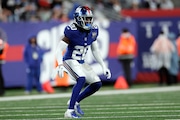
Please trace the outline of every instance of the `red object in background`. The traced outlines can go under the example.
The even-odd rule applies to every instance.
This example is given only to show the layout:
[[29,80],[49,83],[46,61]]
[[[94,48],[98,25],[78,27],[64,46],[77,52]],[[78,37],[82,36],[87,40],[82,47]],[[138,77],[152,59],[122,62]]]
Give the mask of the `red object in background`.
[[179,17],[180,15],[180,8],[175,8],[177,9],[163,10],[155,10],[143,9],[135,10],[123,9],[120,13],[120,15],[127,16],[129,16],[133,18],[155,18],[170,17]]
[[42,84],[42,87],[44,91],[50,94],[54,93],[55,92],[53,87],[51,85],[49,79],[48,81]]
[[159,77],[157,72],[139,72],[137,75],[135,82],[136,83],[157,83],[159,81]]
[[40,6],[45,7],[50,7],[50,2],[49,4],[48,0],[39,0],[38,2]]
[[108,57],[111,58],[116,58],[117,56],[117,49],[118,43],[116,42],[113,43],[112,41],[109,46],[109,52]]
[[129,87],[127,83],[125,78],[123,76],[119,76],[116,81],[114,85],[114,88],[117,89],[128,89]]
[[7,51],[6,61],[11,62],[15,62],[24,60],[23,59],[23,55],[24,45],[9,45],[9,47]]

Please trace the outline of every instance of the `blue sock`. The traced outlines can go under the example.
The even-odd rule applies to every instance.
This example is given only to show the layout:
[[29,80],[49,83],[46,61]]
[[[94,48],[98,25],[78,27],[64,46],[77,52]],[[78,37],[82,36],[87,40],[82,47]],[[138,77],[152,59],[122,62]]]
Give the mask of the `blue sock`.
[[78,96],[77,101],[78,103],[85,98],[91,95],[97,91],[99,90],[99,89],[102,85],[102,83],[101,82],[97,82],[92,84],[91,84],[87,86],[83,92]]
[[81,90],[85,83],[85,77],[79,77],[77,80],[77,82],[74,86],[72,91],[72,95],[70,101],[69,108],[67,109],[74,109],[74,106],[77,99]]

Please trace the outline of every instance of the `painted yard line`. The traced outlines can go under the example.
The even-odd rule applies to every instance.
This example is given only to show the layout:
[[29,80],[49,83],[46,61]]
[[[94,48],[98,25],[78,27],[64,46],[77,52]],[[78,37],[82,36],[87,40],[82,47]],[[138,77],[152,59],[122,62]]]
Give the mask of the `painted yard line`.
[[[41,110],[28,110],[27,108],[26,112],[57,112],[58,111],[59,113],[59,108],[58,110],[56,109],[44,109],[43,111]],[[12,110],[4,110],[1,112],[0,110],[0,114],[3,113],[12,113],[10,112],[17,113],[23,113],[25,111],[23,110],[14,110],[16,111]],[[63,111],[64,111],[64,110],[63,109]]]
[[[165,110],[173,108],[173,109],[175,108],[179,110],[180,108],[180,106],[160,106],[162,107],[152,106],[150,107],[148,106],[144,107],[129,107],[128,110],[138,110],[136,109],[144,110],[148,110],[155,109],[153,110],[159,109],[157,110],[161,109],[165,109]],[[98,108],[95,106],[93,107],[96,107],[96,110],[104,111],[109,110],[113,110],[111,109],[116,110],[127,110],[127,107],[119,107],[121,108],[117,107],[111,107],[107,108],[107,107],[102,108]],[[32,107],[27,108],[29,107],[24,108],[14,107],[15,108],[10,108],[10,110],[23,110],[21,109],[26,110],[31,109]],[[40,107],[42,108],[37,107],[32,108],[34,109],[40,109],[44,110],[45,109],[49,109],[50,107],[47,108],[43,107],[45,108]],[[83,108],[83,110],[88,111],[94,110],[94,108]],[[58,110],[56,106],[57,111],[63,111],[67,109],[65,108],[58,108]],[[2,111],[7,110],[9,109],[6,108],[0,108],[0,110],[4,110]],[[51,109],[54,109],[52,106]]]
[[58,109],[56,108],[61,109],[63,108],[60,106],[42,106],[34,107],[36,106],[30,107],[25,106],[27,107],[12,107],[14,106],[7,108],[0,107],[0,110],[4,110],[9,109],[14,110],[25,109],[23,110],[32,109],[51,109],[49,108],[54,109]]
[[[21,120],[55,120],[58,119],[58,120],[69,120],[68,118],[36,118],[36,119],[21,119]],[[112,118],[108,117],[108,118],[105,118],[105,117],[92,117],[92,118],[91,117],[85,118],[85,119],[92,119],[92,118],[95,118],[95,119],[102,119],[102,120],[107,119],[109,120],[109,119],[113,119],[114,120],[114,119],[118,119],[119,120],[119,117],[111,117]],[[170,119],[168,118],[168,119],[164,119],[164,120],[180,120],[180,119]],[[6,120],[19,120],[19,119],[6,119]],[[136,118],[136,116],[134,116],[134,118]],[[126,118],[128,118],[128,116]],[[133,116],[132,116],[133,117]],[[83,118],[84,119],[84,118]]]
[[[175,117],[178,119],[170,119],[173,120],[179,120],[178,117],[179,119],[180,115],[150,115],[142,116],[144,115],[140,116],[142,115],[135,116],[137,115],[133,116],[111,116],[105,117],[107,116],[101,117],[102,116],[92,117],[82,117],[82,119],[113,119],[113,120],[117,118],[151,118],[155,119],[163,117]],[[61,120],[68,120],[70,119],[63,118],[51,118],[47,117],[49,118],[37,118],[33,120],[49,120],[53,119],[52,120],[56,119]],[[12,120],[12,119],[5,119],[8,120]],[[29,119],[25,119],[23,120],[28,120]],[[13,120],[16,120],[14,118]],[[24,119],[20,119],[22,120]],[[32,120],[34,119],[30,119]]]
[[4,119],[7,120],[57,120],[55,119],[59,120],[60,119],[68,120],[70,119],[60,118],[52,118],[48,117],[50,118],[40,118],[32,119],[34,118],[25,119],[21,118],[23,119]]
[[[90,120],[95,119],[104,119],[102,120],[106,119],[110,120],[108,119],[112,119],[115,120],[113,119],[126,118],[135,118],[133,119],[138,118],[145,118],[143,119],[148,118],[152,118],[157,119],[157,117],[178,117],[179,118],[180,116],[180,115],[151,115],[153,116],[147,115],[149,116],[115,116],[101,117],[81,117],[84,119],[92,119]],[[172,120],[180,120],[180,119],[171,119]],[[64,118],[58,118],[61,119],[66,119]],[[38,120],[37,118],[36,120]]]
[[[157,103],[143,103],[145,104],[141,103],[131,104],[132,103],[128,104],[123,104],[125,103],[119,104],[121,103],[115,104],[110,104],[100,105],[96,105],[98,108],[103,107],[110,107],[108,106],[113,107],[130,107],[130,106],[134,107],[149,106],[163,106],[176,105],[180,105],[180,103],[161,103],[155,102]],[[83,105],[83,107],[94,107],[93,103],[92,105]]]
[[[103,114],[101,115],[106,114],[106,115],[109,114],[125,114],[134,113],[132,114],[137,113],[165,113],[165,114],[169,113],[167,114],[172,113],[180,113],[180,110],[155,110],[151,111],[149,110],[147,111],[143,110],[137,111],[137,110],[135,111],[120,111],[106,112],[107,111],[101,112],[103,111],[97,112],[89,112],[88,115],[93,114],[91,115],[95,114],[99,115]],[[3,111],[3,113],[16,113],[16,115],[20,115],[22,114],[23,116],[24,112],[23,110],[21,111]],[[26,114],[32,115],[33,114],[35,113],[33,112],[43,112],[44,114],[44,111],[40,110],[34,110],[36,111],[32,110],[26,110]],[[46,112],[50,112],[48,113],[52,115],[53,114],[61,114],[58,112],[60,112],[59,110],[52,110],[54,111],[50,110],[46,110]],[[0,116],[13,116],[15,115],[8,115],[10,114],[6,115],[4,114],[2,115],[0,113]],[[37,114],[41,114],[43,113],[39,113]],[[52,114],[51,113],[51,112],[54,112]],[[62,111],[61,109],[61,111],[61,113]],[[63,111],[64,113],[64,110]]]
[[[140,109],[146,110],[151,109],[160,109],[164,108],[168,109],[173,108],[180,108],[180,106],[159,106],[161,107],[154,106],[148,107],[150,106],[146,106],[144,107],[132,107],[128,108],[128,110],[132,110],[135,109],[133,110]],[[112,108],[106,108],[108,107],[104,108],[98,108],[95,110],[102,110],[100,111],[104,110],[108,110],[112,109]],[[127,110],[127,107],[121,108],[123,107],[119,108],[115,108],[113,107],[113,111],[114,110],[120,110],[124,109]]]
[[[121,94],[129,94],[146,93],[162,92],[175,91],[180,91],[180,86],[170,86],[166,87],[162,87],[148,88],[142,88],[134,89],[118,90],[113,90],[99,91],[94,94],[94,96],[110,95]],[[40,99],[57,98],[61,98],[70,97],[71,93],[60,93],[56,94],[49,94],[37,95],[21,96],[4,97],[1,98],[0,101],[12,101],[27,100]]]
[[125,111],[120,111],[106,112],[89,112],[88,115],[93,114],[91,115],[95,114],[99,115],[103,114],[101,115],[106,114],[127,114],[132,113],[133,114],[138,113],[142,113],[140,114],[145,113],[161,113],[162,115],[162,113],[166,114],[169,113],[167,114],[172,113],[179,113],[180,111],[180,110],[160,110],[146,111],[142,110],[144,111],[127,111],[123,112]]
[[[138,106],[165,106],[174,105],[179,106],[180,104],[180,103],[176,103],[170,102],[172,103],[168,102],[156,101],[156,103],[141,103],[143,102],[139,103],[127,103],[129,104],[121,103],[114,103],[114,102],[103,104],[97,104],[99,105],[95,104],[88,104],[82,103],[82,104],[84,108],[86,107],[90,108],[94,108],[94,106],[98,107],[99,108],[104,107],[102,108],[111,106],[116,107],[120,107],[133,106],[131,107]],[[55,104],[49,103],[50,104],[46,103],[48,104],[39,104],[38,108],[39,107],[45,107],[43,106],[48,107],[52,107],[54,106],[59,108],[59,107],[63,108],[68,106],[64,103],[59,104]],[[8,105],[2,107],[11,108],[15,107],[17,106],[12,106],[12,104],[8,104]],[[28,107],[26,106],[21,106],[24,107]]]
[[145,93],[152,93],[161,92],[180,91],[180,86],[170,86],[166,87],[161,87],[147,88],[130,89],[120,90],[113,90],[105,91],[97,92],[93,95],[99,95],[97,96],[103,95],[107,95],[122,94],[130,94]]
[[[102,108],[111,106],[116,107],[120,107],[133,106],[131,107],[136,106],[165,106],[174,105],[179,106],[180,104],[180,103],[174,102],[164,101],[163,103],[160,99],[160,101],[156,101],[153,103],[150,99],[150,103],[143,103],[143,101],[140,103],[127,103],[129,104],[125,103],[120,103],[110,102],[106,102],[106,104],[102,103],[103,104],[100,104],[96,105],[98,104],[82,103],[82,104],[84,108],[86,107],[90,108],[94,108],[94,106],[98,107],[99,108],[104,107]],[[48,106],[52,107],[54,106],[59,108],[60,107],[62,108],[67,107],[66,102],[65,103],[63,102],[62,104],[62,102],[59,104],[60,103],[56,104],[52,104],[52,102],[50,103],[42,104],[38,104],[39,106],[37,107],[42,107],[40,106],[44,107],[44,106],[48,107]],[[17,106],[12,106],[12,104],[6,104],[8,105],[2,107],[10,108],[15,107]],[[28,107],[26,106],[21,106],[24,107]],[[179,100],[179,99],[180,98],[176,99]]]
[[0,115],[0,119],[1,117],[2,116],[3,117],[8,116],[6,117],[11,116],[45,116],[43,115],[48,116],[46,115],[51,116],[58,116],[56,115],[61,116],[60,113],[56,113],[46,114],[42,113],[40,114],[36,113],[38,114],[26,114],[28,113],[24,114],[22,113],[20,114],[16,114],[10,115],[12,114],[5,115]]
[[[83,105],[83,108],[93,108],[95,107],[99,108],[110,107],[110,108],[115,107],[113,108],[119,107],[123,108],[124,107],[140,107],[138,108],[145,107],[150,107],[154,106],[158,107],[162,107],[173,106],[171,105],[178,107],[180,107],[180,103],[157,103],[159,102],[153,104],[153,103],[140,104],[142,103],[130,104],[113,104],[103,105],[91,104],[87,105]],[[34,108],[38,109],[51,108],[63,108],[67,106],[67,105],[62,104],[50,105],[51,104],[45,105],[43,104],[39,106],[32,106],[34,107],[30,106],[29,107],[27,106],[18,107],[8,106],[4,106],[6,107],[5,109],[30,109]],[[0,109],[4,109],[5,108],[1,107]]]
[[[164,106],[162,107],[167,106],[173,105],[176,106],[180,106],[180,103],[161,103],[155,102],[157,103],[145,103],[141,104],[143,103],[130,104],[126,104],[122,103],[123,104],[117,103],[119,104],[110,104],[100,105],[94,104],[90,104],[86,105],[88,104],[83,104],[83,108],[91,108],[98,107],[96,108],[112,107],[110,108],[114,107],[112,108],[117,107],[142,107],[147,106],[149,107],[154,106],[158,107],[156,106]],[[37,108],[63,108],[68,106],[64,104],[61,104],[57,105],[59,104],[54,105],[53,103],[53,105],[49,104],[41,104],[37,107],[36,105],[36,107],[32,106],[34,107],[30,106],[31,107],[25,106],[19,107],[13,106],[9,105],[11,106],[2,106],[5,107],[7,110],[8,108],[13,109],[22,109]],[[0,108],[0,109],[4,109],[5,108]]]
[[[165,114],[167,115],[157,114],[158,115],[152,114],[154,115],[139,115],[135,116],[137,115],[133,116],[129,115],[131,116],[121,116],[123,115],[119,116],[117,115],[113,116],[115,115],[111,116],[109,116],[99,117],[101,116],[97,117],[89,117],[92,118],[100,118],[98,117],[103,118],[114,118],[118,117],[122,118],[127,117],[164,117],[177,116],[175,117],[179,116],[180,116],[180,115],[169,115]],[[14,115],[3,115],[2,114],[0,117],[1,118],[1,116],[2,116],[2,117],[6,117],[4,116],[8,117],[17,116],[15,117],[22,116],[39,116],[37,117],[42,116],[47,116],[47,114],[18,114]],[[48,116],[63,116],[59,114],[61,113],[50,113],[52,114],[48,114]],[[90,118],[85,116],[83,117],[81,118]]]
[[111,116],[105,117],[107,116],[101,117],[82,117],[86,119],[91,118],[89,119],[95,118],[99,118],[97,119],[102,118],[151,118],[164,117],[176,117],[180,118],[180,115],[146,115],[142,116],[144,115],[140,116],[142,115],[139,115],[135,116]]

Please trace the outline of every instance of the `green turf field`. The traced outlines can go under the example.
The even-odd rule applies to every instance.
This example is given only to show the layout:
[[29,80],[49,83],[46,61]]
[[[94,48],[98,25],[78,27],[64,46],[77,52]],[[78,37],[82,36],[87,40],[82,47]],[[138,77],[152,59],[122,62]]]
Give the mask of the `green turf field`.
[[[84,120],[174,120],[180,119],[180,86],[173,86],[171,87],[167,87],[137,88],[133,88],[129,90],[110,90],[103,89],[99,91],[94,95],[84,100],[81,104],[81,108],[84,110],[85,114],[81,119]],[[20,97],[14,96],[10,96],[0,97],[0,119],[5,120],[47,120],[53,120],[57,119],[58,120],[63,119],[65,120],[64,115],[65,110],[66,111],[67,107],[66,102],[68,101],[70,94],[69,92],[65,93],[58,93],[51,95],[46,94],[40,95],[36,95],[18,96]],[[40,99],[36,97],[41,96]]]

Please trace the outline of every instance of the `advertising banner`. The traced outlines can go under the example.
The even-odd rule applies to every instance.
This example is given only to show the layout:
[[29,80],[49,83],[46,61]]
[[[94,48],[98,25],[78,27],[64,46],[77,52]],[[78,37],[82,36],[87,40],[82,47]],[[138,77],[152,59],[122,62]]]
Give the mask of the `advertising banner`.
[[147,83],[154,82],[158,82],[159,80],[159,78],[157,72],[157,68],[158,64],[156,56],[150,52],[150,48],[153,42],[160,32],[161,30],[165,32],[167,35],[171,32],[173,32],[176,36],[177,37],[180,32],[180,18],[178,17],[174,17],[166,18],[168,17],[158,18],[149,18],[145,17],[147,18],[136,18],[138,34],[139,55],[138,60],[138,66],[137,64],[138,69],[138,73],[136,78],[136,82],[143,82]]
[[161,30],[164,31],[168,36],[168,33],[172,32],[176,34],[176,38],[179,32],[180,34],[180,18],[157,18],[159,19],[151,18],[144,18],[142,19],[136,19],[138,27],[138,45],[140,46],[139,49],[139,54],[142,55],[138,57],[140,57],[138,60],[138,68],[139,72],[152,71],[156,69],[156,63],[157,63],[155,59],[154,58],[154,54],[153,56],[150,52],[150,47],[155,39],[156,39]]

